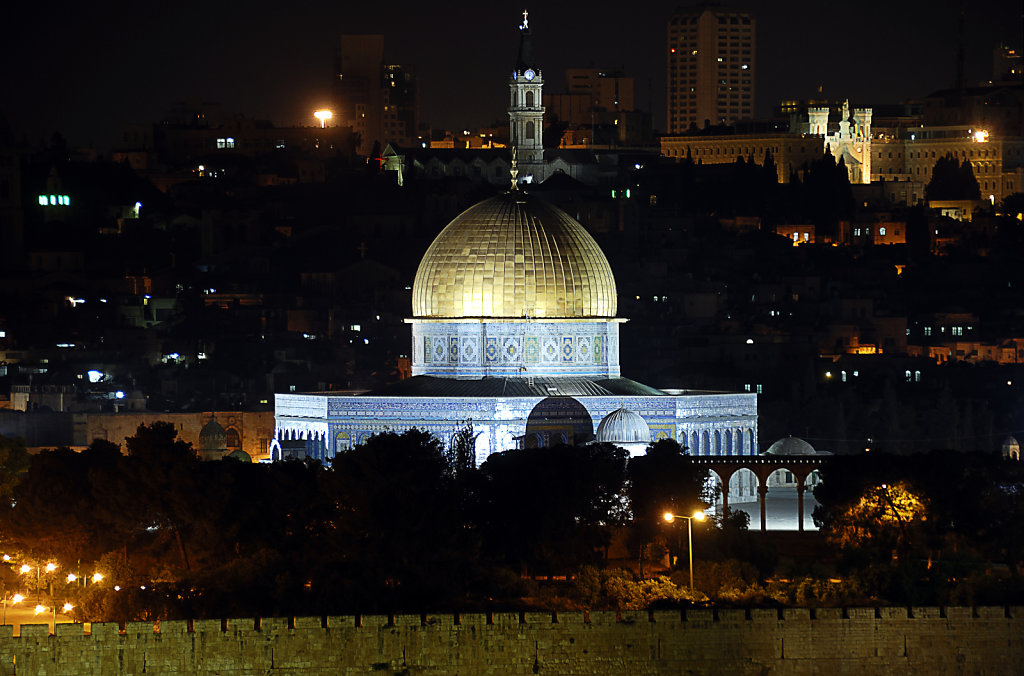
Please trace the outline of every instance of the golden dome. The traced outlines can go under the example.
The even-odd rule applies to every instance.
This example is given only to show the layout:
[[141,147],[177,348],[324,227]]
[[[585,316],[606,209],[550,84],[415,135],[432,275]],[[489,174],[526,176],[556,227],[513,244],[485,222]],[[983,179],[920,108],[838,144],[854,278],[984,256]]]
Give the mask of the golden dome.
[[469,317],[492,318],[554,318],[615,317],[617,302],[615,282],[608,261],[594,240],[577,221],[553,205],[517,189],[478,203],[455,218],[435,239],[420,262],[413,287],[413,316],[419,318],[450,318]]

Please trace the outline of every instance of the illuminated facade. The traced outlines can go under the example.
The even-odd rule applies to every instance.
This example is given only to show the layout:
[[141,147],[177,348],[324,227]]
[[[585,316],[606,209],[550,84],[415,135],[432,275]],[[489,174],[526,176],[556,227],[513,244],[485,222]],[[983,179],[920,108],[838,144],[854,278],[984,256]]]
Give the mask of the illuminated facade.
[[604,419],[614,412],[621,419],[624,408],[644,419],[651,439],[673,438],[697,455],[748,455],[757,453],[757,395],[748,393],[667,393],[620,376],[619,327],[615,281],[603,252],[580,224],[559,209],[513,186],[505,193],[476,204],[451,222],[437,237],[421,261],[413,287],[412,377],[364,395],[350,396],[328,393],[275,394],[275,438],[270,450],[272,460],[294,457],[327,460],[378,433],[416,428],[429,431],[448,445],[458,431],[470,426],[476,438],[477,462],[482,462],[490,454],[521,446],[536,447],[594,440]]
[[766,134],[702,135],[661,136],[661,155],[680,161],[690,156],[694,163],[711,164],[731,164],[741,157],[746,160],[752,156],[757,164],[762,164],[766,153],[770,153],[776,165],[779,182],[788,182],[791,173],[821,157],[823,146],[821,138],[785,133]]
[[685,133],[692,125],[700,127],[706,124],[727,124],[753,117],[756,43],[755,20],[749,13],[719,7],[701,6],[678,10],[669,20],[667,34],[667,129],[669,134]]
[[788,132],[760,134],[682,135],[668,135],[661,137],[661,154],[678,160],[689,157],[704,164],[725,164],[734,162],[741,157],[745,160],[752,157],[757,164],[763,163],[766,154],[770,152],[777,169],[779,182],[787,182],[791,174],[828,151],[837,159],[842,158],[847,168],[851,183],[870,183],[872,175],[872,109],[858,108],[850,111],[848,102],[844,102],[838,115],[832,116],[829,107],[811,107],[806,109],[806,120],[794,113]]
[[873,179],[891,182],[890,191],[905,186],[905,201],[912,204],[924,199],[924,189],[930,180],[937,159],[950,155],[960,161],[969,161],[981,192],[981,199],[999,203],[1009,195],[1024,190],[1024,139],[1020,136],[1008,136],[960,125],[920,127],[908,138],[873,140],[871,146],[874,165]]
[[618,327],[616,282],[604,253],[583,226],[565,212],[517,187],[522,171],[543,171],[541,73],[530,57],[528,16],[524,11],[519,58],[511,80],[510,130],[514,149],[509,190],[466,209],[437,236],[421,260],[412,289],[412,377],[360,396],[319,393],[275,395],[275,438],[270,451],[271,459],[310,458],[328,460],[379,432],[425,429],[449,445],[458,431],[471,427],[476,440],[477,463],[491,454],[518,447],[544,447],[562,443],[584,443],[595,439],[605,418],[604,437],[617,428],[614,422],[634,414],[646,424],[647,439],[629,438],[630,452],[638,452],[649,440],[674,439],[698,455],[748,455],[757,453],[757,394],[692,392],[673,395],[620,376]]

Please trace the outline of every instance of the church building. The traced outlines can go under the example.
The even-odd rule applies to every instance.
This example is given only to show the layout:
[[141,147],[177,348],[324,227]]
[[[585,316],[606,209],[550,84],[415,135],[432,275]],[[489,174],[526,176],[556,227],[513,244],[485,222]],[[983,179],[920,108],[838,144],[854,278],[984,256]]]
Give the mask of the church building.
[[543,74],[530,57],[527,20],[524,16],[522,47],[510,81],[511,181],[508,190],[468,208],[441,231],[422,257],[412,289],[412,377],[366,394],[292,393],[275,395],[275,438],[271,445],[271,459],[314,458],[326,461],[379,433],[422,429],[450,445],[457,433],[472,430],[478,464],[494,453],[517,448],[604,441],[621,444],[639,454],[649,441],[673,438],[696,455],[748,455],[757,453],[757,394],[696,392],[670,394],[621,376],[619,360],[620,327],[628,320],[617,317],[616,283],[606,256],[585,228],[562,210],[531,194],[516,178],[522,171],[537,171],[542,162],[540,86]]

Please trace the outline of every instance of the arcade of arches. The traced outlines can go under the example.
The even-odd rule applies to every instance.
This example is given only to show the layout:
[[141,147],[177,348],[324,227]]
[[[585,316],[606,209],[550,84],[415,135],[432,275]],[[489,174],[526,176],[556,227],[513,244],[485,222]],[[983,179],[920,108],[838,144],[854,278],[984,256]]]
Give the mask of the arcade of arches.
[[[756,487],[760,516],[760,531],[767,531],[767,519],[766,500],[770,486],[780,470],[790,473],[786,477],[792,476],[797,495],[797,507],[798,531],[804,531],[804,498],[810,477],[812,486],[817,477],[816,471],[821,467],[825,459],[821,457],[791,456],[697,456],[693,458],[696,465],[706,468],[715,474],[721,483],[722,510],[729,508],[730,486],[736,487],[734,476],[740,473],[750,475],[756,480]],[[789,484],[781,481],[779,485]]]

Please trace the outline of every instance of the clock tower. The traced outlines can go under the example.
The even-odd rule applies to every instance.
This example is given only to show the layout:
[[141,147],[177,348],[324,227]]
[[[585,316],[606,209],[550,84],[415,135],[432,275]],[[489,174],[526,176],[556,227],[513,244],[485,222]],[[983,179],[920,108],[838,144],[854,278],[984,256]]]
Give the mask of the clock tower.
[[520,176],[524,177],[527,182],[543,180],[544,155],[543,144],[543,113],[542,96],[543,80],[540,68],[535,63],[532,56],[531,33],[528,21],[528,12],[524,10],[522,23],[519,27],[520,33],[520,44],[518,58],[509,82],[510,92],[510,105],[508,109],[510,121],[510,145],[516,151]]

